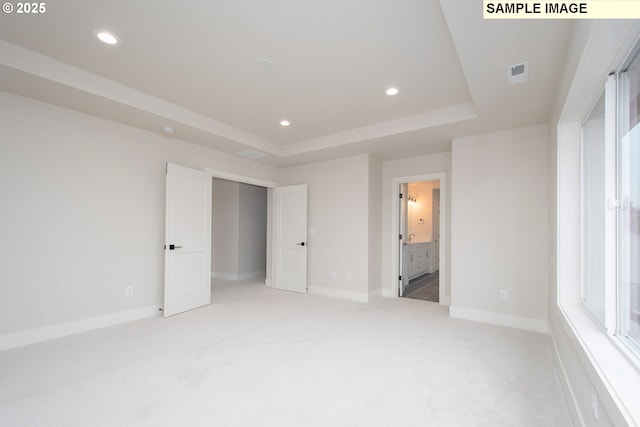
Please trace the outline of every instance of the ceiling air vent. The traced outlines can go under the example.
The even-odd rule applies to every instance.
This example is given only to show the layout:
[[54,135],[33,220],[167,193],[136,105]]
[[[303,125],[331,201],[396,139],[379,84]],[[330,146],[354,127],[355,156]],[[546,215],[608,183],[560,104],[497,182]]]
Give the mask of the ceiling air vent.
[[235,153],[236,155],[249,159],[256,159],[268,156],[264,153],[256,150],[251,149],[247,149]]
[[517,84],[525,82],[528,80],[529,61],[518,64],[512,65],[507,68],[507,77],[509,85]]

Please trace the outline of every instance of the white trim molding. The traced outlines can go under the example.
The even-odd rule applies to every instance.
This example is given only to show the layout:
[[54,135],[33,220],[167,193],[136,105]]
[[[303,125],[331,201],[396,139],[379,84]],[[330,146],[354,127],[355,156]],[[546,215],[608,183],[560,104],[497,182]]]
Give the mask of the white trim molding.
[[463,308],[464,307],[451,306],[449,310],[450,317],[475,321],[502,326],[542,333],[549,333],[548,321],[547,320],[508,315],[499,313]]
[[358,302],[365,303],[369,302],[370,295],[369,293],[350,291],[343,290],[325,287],[321,286],[309,285],[307,289],[308,293],[313,294],[326,296],[336,298]]
[[382,296],[384,297],[393,298],[397,296],[398,295],[394,294],[394,289],[384,288],[382,290]]
[[207,168],[203,170],[214,178],[222,179],[241,183],[263,187],[268,188],[274,188],[280,185],[278,183],[250,176],[238,174],[233,173],[217,169]]
[[550,338],[550,343],[555,364],[561,386],[566,400],[570,415],[575,425],[580,426],[584,426],[586,424],[579,409],[579,403],[574,390],[571,384],[570,378],[568,374],[562,359],[558,344],[552,332],[549,334]]
[[15,348],[49,340],[115,325],[157,316],[162,313],[162,307],[158,305],[135,309],[69,322],[33,329],[13,333],[0,336],[0,351]]

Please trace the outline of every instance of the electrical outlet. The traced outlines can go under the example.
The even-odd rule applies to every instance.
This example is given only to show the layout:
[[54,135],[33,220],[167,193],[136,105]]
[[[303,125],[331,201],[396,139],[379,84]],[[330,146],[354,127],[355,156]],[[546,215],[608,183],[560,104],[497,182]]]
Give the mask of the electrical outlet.
[[507,290],[500,290],[499,292],[499,296],[500,300],[506,301],[508,299],[508,295]]
[[125,296],[129,297],[133,295],[133,287],[131,286],[126,286],[125,289]]
[[335,280],[336,278],[336,272],[331,272],[331,279]]

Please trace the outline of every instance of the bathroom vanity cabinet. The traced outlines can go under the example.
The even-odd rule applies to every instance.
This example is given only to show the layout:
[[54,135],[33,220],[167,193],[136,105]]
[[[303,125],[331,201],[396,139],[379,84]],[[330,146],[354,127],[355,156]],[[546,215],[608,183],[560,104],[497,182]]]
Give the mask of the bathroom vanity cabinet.
[[408,280],[410,280],[421,275],[434,272],[432,249],[432,242],[422,242],[420,243],[410,243],[404,245],[404,257],[405,267],[404,271],[406,272]]

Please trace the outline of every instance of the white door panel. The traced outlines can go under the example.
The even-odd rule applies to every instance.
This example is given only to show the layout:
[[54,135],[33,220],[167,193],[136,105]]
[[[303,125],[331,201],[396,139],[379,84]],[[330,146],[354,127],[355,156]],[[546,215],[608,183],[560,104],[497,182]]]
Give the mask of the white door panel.
[[398,253],[399,257],[398,264],[399,280],[398,291],[401,298],[404,294],[404,290],[408,283],[408,278],[411,273],[409,270],[409,264],[406,252],[406,243],[409,241],[408,236],[408,183],[400,184],[399,192],[402,197],[399,202],[399,228],[401,236],[398,241],[399,248]]
[[279,187],[274,189],[274,212],[275,238],[274,242],[275,252],[274,288],[305,293],[307,288],[307,189],[307,185],[297,185],[295,186]]
[[433,265],[434,271],[439,271],[440,237],[440,189],[433,189],[433,196],[432,218],[433,224],[432,223],[433,244]]
[[196,170],[173,164],[167,164],[166,187],[165,236],[165,263],[164,308],[163,312],[165,317],[205,305],[210,304],[211,222],[211,177],[202,171]]

